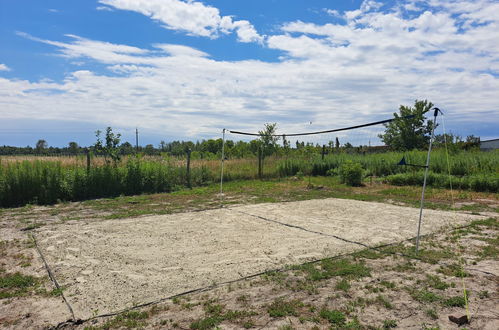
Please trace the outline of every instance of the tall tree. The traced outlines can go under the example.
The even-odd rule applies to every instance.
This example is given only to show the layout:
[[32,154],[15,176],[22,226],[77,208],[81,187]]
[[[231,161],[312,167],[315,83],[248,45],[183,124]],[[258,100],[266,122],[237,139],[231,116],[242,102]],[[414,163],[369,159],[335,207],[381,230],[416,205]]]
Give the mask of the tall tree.
[[70,153],[74,155],[78,154],[79,147],[77,143],[75,142],[69,142],[68,147]]
[[43,150],[47,149],[48,145],[46,141],[47,140],[41,139],[39,140],[38,140],[35,147],[37,152],[39,153],[45,151]]
[[278,147],[277,143],[281,136],[276,136],[277,124],[275,123],[266,123],[264,129],[261,131],[259,131],[260,139],[263,155],[263,157],[269,156],[276,152]]
[[433,106],[433,104],[426,100],[416,100],[414,106],[407,106],[401,105],[399,109],[399,114],[394,113],[394,121],[385,124],[386,129],[384,134],[378,135],[387,146],[394,150],[403,150],[422,149],[427,147],[432,129],[433,125],[432,121],[425,122],[424,114],[430,110]]
[[94,143],[94,148],[97,153],[103,153],[107,163],[108,161],[108,157],[110,157],[114,164],[116,166],[121,157],[120,154],[120,149],[118,148],[120,141],[121,134],[115,134],[110,126],[106,128],[105,142],[102,141],[100,136],[101,132],[100,130],[96,130],[96,136],[97,140],[95,144]]

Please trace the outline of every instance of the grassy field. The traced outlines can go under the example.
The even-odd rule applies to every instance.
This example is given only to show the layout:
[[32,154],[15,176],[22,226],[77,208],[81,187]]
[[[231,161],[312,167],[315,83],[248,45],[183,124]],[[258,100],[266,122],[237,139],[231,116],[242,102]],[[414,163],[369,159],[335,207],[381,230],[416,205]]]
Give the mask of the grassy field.
[[[105,197],[155,193],[176,191],[189,184],[193,186],[204,186],[219,180],[220,172],[220,161],[212,160],[193,160],[191,168],[189,181],[184,160],[170,157],[129,157],[116,164],[106,163],[102,157],[94,158],[91,166],[87,168],[84,156],[49,159],[5,157],[0,158],[0,207],[22,206],[29,203],[36,204],[51,204],[61,201],[74,201]],[[424,164],[426,156],[425,152],[414,151],[405,153],[355,154],[344,153],[328,155],[323,161],[319,155],[302,158],[285,157],[281,158],[269,157],[264,160],[263,178],[280,178],[296,176],[338,176],[341,165],[348,161],[361,164],[363,171],[362,175],[364,182],[381,181],[400,186],[409,185],[422,186],[423,171],[413,167],[396,165],[404,155],[409,164]],[[499,152],[462,152],[451,154],[449,159],[451,176],[448,175],[447,158],[443,150],[433,151],[428,185],[447,189],[452,185],[456,189],[486,192],[499,192]],[[234,159],[225,161],[224,181],[258,179],[257,159]]]

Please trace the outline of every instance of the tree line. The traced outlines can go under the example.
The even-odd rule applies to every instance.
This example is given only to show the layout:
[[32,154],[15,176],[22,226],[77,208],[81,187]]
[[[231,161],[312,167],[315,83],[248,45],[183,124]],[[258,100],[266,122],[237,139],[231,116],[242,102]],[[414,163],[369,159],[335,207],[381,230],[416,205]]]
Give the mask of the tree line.
[[[396,151],[402,151],[427,148],[434,124],[432,120],[425,120],[424,115],[433,108],[433,104],[426,100],[416,100],[413,106],[399,106],[399,113],[394,113],[394,120],[386,124],[384,133],[378,136],[386,145],[382,147],[354,146],[350,142],[341,143],[337,137],[326,144],[322,145],[297,140],[293,143],[284,136],[276,136],[277,125],[273,123],[267,123],[262,131],[259,131],[259,138],[249,141],[240,141],[226,140],[224,148],[226,157],[241,158],[256,156],[261,153],[262,158],[273,154],[278,155],[286,155],[290,153],[296,153],[307,154],[311,153],[358,152],[375,152],[391,150]],[[96,131],[96,143],[88,147],[79,146],[76,141],[69,142],[67,147],[56,147],[48,146],[47,140],[41,139],[36,142],[35,147],[28,146],[24,147],[0,146],[0,155],[47,155],[51,156],[64,155],[80,155],[88,153],[105,156],[116,162],[122,156],[134,154],[184,156],[189,151],[194,159],[213,159],[221,156],[223,142],[222,138],[197,141],[174,141],[168,142],[162,141],[156,146],[149,144],[142,146],[134,146],[128,142],[121,142],[121,134],[113,132],[112,127],[107,127],[105,132]],[[478,147],[481,139],[472,135],[468,136],[464,139],[451,133],[436,135],[434,140],[436,147],[441,146],[446,142],[451,149],[469,149]]]

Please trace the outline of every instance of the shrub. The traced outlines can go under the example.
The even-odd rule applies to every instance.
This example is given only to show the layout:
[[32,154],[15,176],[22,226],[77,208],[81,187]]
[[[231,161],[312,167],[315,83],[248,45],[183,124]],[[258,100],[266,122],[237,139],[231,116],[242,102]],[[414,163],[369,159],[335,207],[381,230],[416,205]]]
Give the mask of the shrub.
[[360,186],[362,182],[362,177],[363,171],[362,167],[360,163],[355,163],[351,161],[347,161],[341,165],[339,170],[340,178],[341,182],[351,186]]

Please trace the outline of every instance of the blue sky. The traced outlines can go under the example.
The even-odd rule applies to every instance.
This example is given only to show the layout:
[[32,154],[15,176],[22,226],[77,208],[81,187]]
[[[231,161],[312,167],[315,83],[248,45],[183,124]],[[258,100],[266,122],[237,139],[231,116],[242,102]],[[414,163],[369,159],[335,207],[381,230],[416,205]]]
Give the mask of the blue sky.
[[428,99],[445,111],[447,130],[463,136],[474,134],[486,139],[499,137],[499,2],[490,0],[324,1],[267,0],[241,1],[215,0],[196,1],[178,0],[45,0],[1,0],[0,8],[0,145],[34,145],[41,137],[53,146],[63,146],[73,140],[84,146],[93,143],[95,130],[111,126],[131,142],[135,128],[139,127],[141,144],[178,139],[191,140],[219,137],[222,128],[257,132],[267,122],[276,122],[281,133],[329,129],[390,118],[400,104],[411,105],[415,99]]

